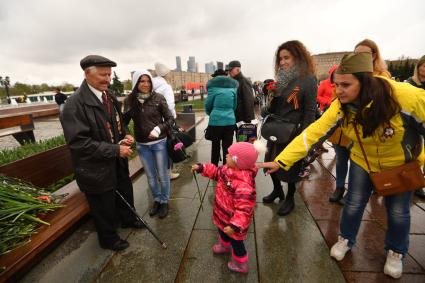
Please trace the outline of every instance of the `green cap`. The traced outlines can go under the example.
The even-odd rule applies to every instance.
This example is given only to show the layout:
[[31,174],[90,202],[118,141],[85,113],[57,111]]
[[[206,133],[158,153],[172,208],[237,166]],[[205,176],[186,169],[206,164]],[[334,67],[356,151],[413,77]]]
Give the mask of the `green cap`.
[[373,64],[372,53],[363,52],[361,53],[351,53],[344,55],[339,66],[335,72],[337,74],[349,74],[367,72],[373,72]]

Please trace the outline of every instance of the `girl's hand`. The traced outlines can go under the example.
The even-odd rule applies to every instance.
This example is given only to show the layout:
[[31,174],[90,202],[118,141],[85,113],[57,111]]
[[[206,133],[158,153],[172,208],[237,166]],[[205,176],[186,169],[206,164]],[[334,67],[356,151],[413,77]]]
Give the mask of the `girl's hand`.
[[197,164],[193,164],[191,168],[192,173],[193,172],[197,172],[199,169],[199,165]]
[[229,226],[227,226],[223,228],[223,232],[227,235],[230,236],[234,234],[234,230]]
[[278,164],[276,162],[272,161],[273,162],[268,162],[258,163],[256,164],[257,168],[266,168],[270,170],[267,170],[265,174],[270,174],[275,172],[280,168]]

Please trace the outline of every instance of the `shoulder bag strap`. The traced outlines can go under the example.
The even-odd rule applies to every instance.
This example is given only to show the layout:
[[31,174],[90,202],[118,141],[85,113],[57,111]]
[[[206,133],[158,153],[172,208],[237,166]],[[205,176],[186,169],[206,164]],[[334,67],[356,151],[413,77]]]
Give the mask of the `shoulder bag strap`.
[[357,124],[355,123],[353,123],[354,128],[356,136],[358,141],[364,157],[369,171],[369,173],[371,173],[371,169],[369,163],[364,149],[357,129]]

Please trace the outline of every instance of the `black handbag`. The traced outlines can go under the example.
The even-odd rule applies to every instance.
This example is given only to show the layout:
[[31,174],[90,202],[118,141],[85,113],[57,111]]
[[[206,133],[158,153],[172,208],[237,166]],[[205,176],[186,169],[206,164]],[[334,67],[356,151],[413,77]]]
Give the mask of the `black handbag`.
[[270,114],[264,118],[261,128],[261,136],[267,140],[274,143],[283,144],[287,143],[291,139],[295,133],[297,128],[297,125],[289,120],[274,114]]
[[210,126],[206,126],[208,127],[204,130],[204,135],[206,140],[212,141],[212,134]]
[[179,139],[177,133],[179,132],[172,131],[170,135],[167,138],[167,149],[169,158],[174,162],[172,163],[178,163],[183,161],[189,157],[186,153],[184,143]]
[[187,148],[192,145],[194,141],[193,141],[192,137],[185,132],[176,131],[175,134],[179,140],[183,143],[185,148]]

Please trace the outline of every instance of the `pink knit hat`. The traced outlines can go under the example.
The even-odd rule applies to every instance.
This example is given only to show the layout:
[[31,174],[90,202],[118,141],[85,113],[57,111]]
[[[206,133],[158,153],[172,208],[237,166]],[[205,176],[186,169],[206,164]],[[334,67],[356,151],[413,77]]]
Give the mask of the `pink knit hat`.
[[254,145],[254,144],[247,142],[238,142],[233,144],[228,148],[228,152],[232,157],[232,158],[235,162],[237,164],[238,168],[243,170],[253,168],[255,165],[259,153]]

